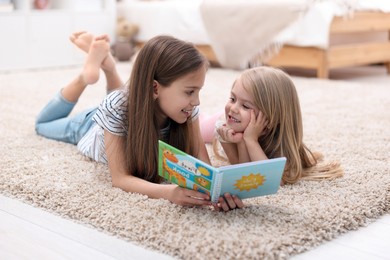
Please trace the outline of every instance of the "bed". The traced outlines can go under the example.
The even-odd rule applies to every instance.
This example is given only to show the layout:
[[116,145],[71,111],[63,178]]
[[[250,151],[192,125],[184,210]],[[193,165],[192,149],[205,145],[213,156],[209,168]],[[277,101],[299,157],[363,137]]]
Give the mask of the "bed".
[[325,48],[306,46],[284,45],[279,52],[272,59],[267,62],[268,65],[279,67],[287,67],[309,69],[314,69],[318,78],[328,78],[330,69],[354,66],[382,63],[386,66],[388,74],[390,71],[390,40],[389,36],[390,28],[390,13],[374,12],[356,12],[352,18],[348,19],[338,16],[334,17],[331,24],[329,34],[329,46]]
[[[253,43],[257,44],[259,50],[274,43],[279,43],[279,47],[266,59],[260,59],[263,64],[279,67],[292,68],[315,69],[318,78],[329,78],[329,70],[345,67],[373,64],[384,64],[390,73],[390,3],[383,1],[358,0],[354,1],[342,0],[316,1],[297,1],[296,4],[303,4],[307,9],[304,15],[295,20],[294,15],[274,30],[274,34],[268,33],[267,37],[252,37],[249,32],[262,28],[259,24],[266,28],[273,26],[282,18],[288,16],[288,11],[281,15],[275,21],[268,21],[272,17],[264,6],[264,1],[252,1],[246,0],[246,7],[239,6],[243,1],[219,0],[172,0],[158,1],[122,0],[118,5],[118,16],[122,16],[141,27],[136,39],[141,45],[153,36],[160,34],[168,34],[194,43],[201,52],[205,54],[213,65],[236,69],[242,69],[251,65],[248,53],[254,56],[265,52],[253,53]],[[291,1],[270,1],[279,5],[270,6],[278,13],[287,9],[284,5],[291,5]],[[257,27],[245,28],[249,16],[256,18],[251,22]],[[240,10],[232,20],[229,25],[229,18],[234,10]],[[227,33],[225,42],[220,41],[222,32]],[[205,8],[205,3],[213,4],[209,9]],[[258,42],[260,39],[271,39],[267,42]],[[271,17],[264,23],[266,14]],[[234,56],[239,56],[237,60],[230,60]],[[245,38],[239,33],[246,32]],[[241,18],[242,24],[237,23]],[[244,8],[250,9],[247,13]],[[238,19],[237,14],[242,17]],[[308,2],[311,4],[308,9]],[[254,11],[257,15],[252,15]]]

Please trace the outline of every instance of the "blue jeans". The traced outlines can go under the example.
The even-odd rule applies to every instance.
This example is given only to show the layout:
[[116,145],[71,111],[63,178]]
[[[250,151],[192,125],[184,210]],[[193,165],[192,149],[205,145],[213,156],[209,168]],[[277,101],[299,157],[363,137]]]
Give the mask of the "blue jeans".
[[64,98],[60,92],[43,108],[36,120],[35,127],[36,133],[47,138],[77,145],[80,140],[95,123],[92,118],[96,111],[97,107],[86,110],[71,117],[68,117],[76,104],[68,101]]

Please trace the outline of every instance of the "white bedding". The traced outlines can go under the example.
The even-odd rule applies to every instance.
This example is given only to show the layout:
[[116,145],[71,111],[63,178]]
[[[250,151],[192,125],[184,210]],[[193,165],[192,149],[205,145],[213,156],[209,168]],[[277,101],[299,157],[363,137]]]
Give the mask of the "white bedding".
[[329,0],[325,1],[315,0],[307,2],[312,2],[303,16],[293,25],[280,34],[276,40],[280,40],[286,44],[297,46],[306,47],[311,46],[326,49],[329,45],[329,28],[334,16],[344,16],[347,20],[349,16],[353,16],[353,11],[373,11],[390,12],[390,1],[386,0]]
[[202,0],[176,0],[154,1],[123,0],[117,3],[117,13],[118,17],[123,16],[130,22],[137,24],[140,29],[136,39],[141,42],[145,42],[154,36],[161,34],[168,34],[187,41],[190,41],[196,44],[210,44],[210,40],[204,27],[199,9]]
[[[138,25],[140,29],[137,40],[143,42],[156,35],[163,34],[168,34],[184,40],[190,41],[196,44],[207,45],[211,45],[215,49],[221,46],[216,46],[216,38],[213,31],[205,27],[207,21],[202,17],[201,10],[201,6],[210,3],[214,4],[219,1],[223,6],[227,3],[238,4],[239,0],[163,0],[157,1],[123,0],[118,3],[118,16],[123,16],[128,20]],[[347,20],[349,15],[353,15],[353,11],[375,11],[390,12],[390,1],[384,0],[291,0],[291,4],[295,2],[300,4],[304,3],[305,12],[294,22],[290,23],[286,28],[276,35],[273,39],[269,39],[265,42],[259,42],[259,47],[270,41],[304,47],[309,46],[323,48],[327,48],[329,44],[329,26],[334,16],[346,16]],[[230,16],[222,16],[213,23],[214,27],[225,27],[229,22]],[[276,0],[246,0],[240,2],[247,3],[251,2],[258,4],[270,1],[274,4]],[[259,21],[259,26],[272,26],[275,22],[262,20],[260,16]],[[232,65],[230,64],[226,67],[242,67],[242,61],[237,61],[238,63]],[[236,16],[239,16],[241,10],[234,10]],[[238,36],[240,28],[236,26],[232,30],[236,29]],[[245,48],[245,45],[231,47]],[[277,11],[274,17],[278,19]],[[245,43],[245,36],[241,41]],[[231,25],[236,21],[231,21]]]

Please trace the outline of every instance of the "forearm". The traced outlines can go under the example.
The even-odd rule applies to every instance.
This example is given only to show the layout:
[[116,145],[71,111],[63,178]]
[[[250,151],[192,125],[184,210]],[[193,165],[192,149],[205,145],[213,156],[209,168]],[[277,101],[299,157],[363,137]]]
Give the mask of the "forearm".
[[264,160],[268,159],[268,158],[264,152],[260,145],[257,141],[245,141],[246,146],[250,160],[251,161],[255,161]]
[[248,150],[244,141],[241,141],[241,142],[237,144],[238,153],[239,163],[250,162],[251,160],[250,156],[249,155]]
[[160,199],[158,198],[168,199],[168,194],[169,186],[150,182],[131,175],[123,175],[123,176],[112,179],[112,185],[123,190],[127,192],[139,193],[147,196],[150,198]]
[[125,191],[130,192],[139,193],[147,196],[153,199],[164,199],[168,200],[173,203],[184,206],[211,206],[210,197],[206,194],[202,193],[198,191],[182,188],[174,184],[158,184],[149,182],[134,176],[129,175],[125,175],[118,178],[113,178],[113,186],[120,188]]
[[237,145],[234,143],[221,143],[221,144],[228,159],[231,164],[235,164],[239,163],[238,153],[237,149]]
[[[107,158],[113,186],[121,189],[127,192],[139,193],[147,196],[150,198],[160,199],[158,198],[166,199],[178,205],[191,206],[209,205],[208,195],[192,190],[185,189],[175,185],[156,184],[134,176],[128,170],[126,166],[125,159],[124,137],[111,134],[111,133],[105,130],[105,142]],[[207,153],[201,156],[204,160],[208,161],[208,156]],[[206,151],[204,146],[204,151]]]

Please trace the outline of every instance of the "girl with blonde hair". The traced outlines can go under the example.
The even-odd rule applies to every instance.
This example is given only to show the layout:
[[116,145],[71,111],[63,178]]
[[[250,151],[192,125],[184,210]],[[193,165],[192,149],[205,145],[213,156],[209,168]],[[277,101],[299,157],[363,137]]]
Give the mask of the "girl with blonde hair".
[[[296,89],[290,77],[280,69],[263,66],[246,70],[237,78],[232,87],[230,97],[225,107],[225,115],[223,120],[217,120],[215,129],[216,139],[220,141],[228,160],[232,164],[269,159],[279,157],[286,157],[287,161],[285,170],[282,179],[282,183],[294,183],[301,179],[310,179],[315,180],[341,177],[343,173],[338,163],[331,163],[320,166],[317,162],[323,157],[318,153],[314,153],[303,143],[303,125],[300,104]],[[210,141],[210,129],[203,127],[202,132],[205,141]],[[214,151],[219,156],[214,138]],[[201,125],[207,124],[201,121]]]

